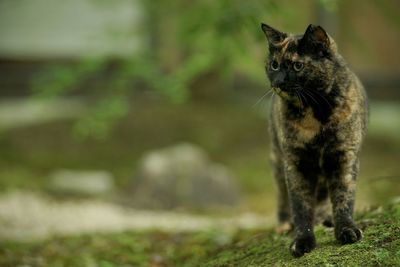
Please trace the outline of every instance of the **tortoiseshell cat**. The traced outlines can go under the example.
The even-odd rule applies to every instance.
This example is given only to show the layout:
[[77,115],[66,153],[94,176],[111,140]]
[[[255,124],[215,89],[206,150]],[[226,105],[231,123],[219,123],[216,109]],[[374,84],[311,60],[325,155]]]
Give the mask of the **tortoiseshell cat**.
[[[303,35],[290,35],[279,31],[263,23],[262,29],[268,39],[269,47],[269,56],[265,68],[273,90],[278,96],[273,97],[270,125],[272,140],[272,151],[271,156],[274,167],[274,174],[279,188],[278,217],[280,225],[293,225],[295,238],[290,247],[292,255],[299,257],[315,248],[316,244],[313,227],[320,215],[324,216],[325,224],[333,224],[336,239],[343,244],[356,242],[362,238],[362,232],[355,224],[352,218],[359,161],[358,156],[363,137],[365,135],[367,118],[367,98],[362,85],[357,77],[348,67],[338,52],[335,42],[320,26],[309,25]],[[332,204],[330,211],[325,208]]]

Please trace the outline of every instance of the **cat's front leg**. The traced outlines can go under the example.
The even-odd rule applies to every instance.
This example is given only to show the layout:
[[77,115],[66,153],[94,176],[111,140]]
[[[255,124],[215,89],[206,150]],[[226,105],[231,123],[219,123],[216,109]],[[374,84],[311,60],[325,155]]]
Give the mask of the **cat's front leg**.
[[335,236],[338,241],[343,244],[352,243],[356,242],[362,238],[362,232],[355,224],[353,220],[353,214],[356,185],[356,179],[358,172],[358,164],[357,153],[350,151],[345,152],[343,151],[330,151],[324,158],[324,165],[323,165],[328,181],[330,195],[333,208],[333,212],[335,232]]
[[287,162],[286,169],[286,179],[287,183],[294,229],[295,238],[290,247],[290,251],[293,256],[299,257],[309,252],[316,247],[316,242],[313,230],[314,212],[315,199],[314,197],[317,180],[317,177],[313,167],[314,162],[310,162],[305,158],[301,158],[296,160]]

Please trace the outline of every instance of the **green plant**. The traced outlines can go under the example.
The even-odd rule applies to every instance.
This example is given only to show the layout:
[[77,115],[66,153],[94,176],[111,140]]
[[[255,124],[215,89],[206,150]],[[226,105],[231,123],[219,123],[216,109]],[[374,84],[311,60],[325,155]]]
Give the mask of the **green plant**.
[[[208,73],[214,73],[218,80],[229,82],[237,69],[250,72],[246,62],[251,62],[254,46],[261,46],[257,39],[263,38],[259,31],[259,22],[268,15],[283,13],[285,7],[276,0],[263,1],[259,0],[223,0],[219,1],[201,0],[191,1],[177,0],[173,1],[159,0],[150,1],[140,0],[144,11],[143,30],[141,34],[147,42],[140,52],[127,59],[117,59],[108,57],[83,59],[73,64],[62,64],[47,68],[34,78],[32,85],[34,95],[41,97],[55,97],[73,93],[78,90],[80,94],[89,95],[91,100],[89,112],[78,121],[74,128],[79,137],[93,136],[105,139],[117,120],[128,112],[128,100],[135,90],[150,90],[175,103],[185,102],[190,95],[189,89],[193,81]],[[100,4],[113,4],[104,1],[94,0]],[[92,80],[101,80],[95,85]]]

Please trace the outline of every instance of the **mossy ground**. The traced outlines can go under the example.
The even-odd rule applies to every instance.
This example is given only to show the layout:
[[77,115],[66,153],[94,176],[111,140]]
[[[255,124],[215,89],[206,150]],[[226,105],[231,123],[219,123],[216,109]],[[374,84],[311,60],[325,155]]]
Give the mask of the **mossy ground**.
[[243,238],[249,238],[254,232],[247,232],[225,233],[213,230],[199,232],[167,233],[158,231],[138,232],[125,232],[113,234],[97,234],[69,237],[55,237],[44,241],[28,242],[0,242],[0,266],[98,266],[102,267],[115,266],[197,266],[229,245]]
[[376,210],[362,213],[357,215],[357,220],[364,232],[364,238],[358,243],[347,245],[340,245],[334,240],[333,233],[333,229],[326,228],[319,226],[316,228],[317,248],[310,253],[300,258],[293,258],[289,253],[288,247],[291,240],[291,236],[279,236],[270,231],[254,237],[250,240],[244,241],[222,252],[206,264],[206,266],[400,266],[400,205],[396,204],[389,207],[383,210]]
[[49,240],[25,243],[21,242],[0,242],[0,266],[125,266],[229,266],[400,266],[400,204],[389,206],[357,214],[357,221],[365,231],[363,240],[354,244],[341,246],[334,240],[332,229],[320,226],[316,228],[317,248],[310,253],[300,258],[296,259],[289,254],[288,247],[291,240],[290,235],[276,235],[272,229],[245,231],[238,231],[234,233],[229,233],[217,230],[189,233],[167,233],[156,231],[143,232],[139,233],[129,232],[114,234],[96,234],[72,237],[56,237]]

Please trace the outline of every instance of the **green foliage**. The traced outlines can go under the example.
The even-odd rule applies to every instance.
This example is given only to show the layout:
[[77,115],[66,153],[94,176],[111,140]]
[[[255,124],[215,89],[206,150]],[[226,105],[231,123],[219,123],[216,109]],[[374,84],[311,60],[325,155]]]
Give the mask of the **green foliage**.
[[328,11],[331,12],[336,12],[338,8],[339,0],[318,0],[319,4]]
[[89,78],[89,76],[100,71],[106,63],[104,59],[92,58],[88,58],[82,60],[77,64],[72,67],[71,66],[59,65],[50,67],[45,70],[37,75],[32,82],[32,90],[35,96],[40,97],[55,97],[73,90],[76,89],[77,85],[85,80]]
[[126,114],[128,110],[128,103],[123,96],[116,94],[100,99],[94,106],[90,111],[91,112],[76,123],[74,129],[78,137],[86,137],[95,136],[96,138],[103,139],[106,137],[117,120]]
[[[92,111],[79,121],[74,128],[77,135],[83,137],[92,136],[103,138],[107,136],[116,120],[126,114],[128,109],[126,101],[136,90],[146,88],[176,103],[185,102],[190,96],[189,89],[192,83],[208,73],[213,73],[219,79],[229,83],[236,71],[252,72],[251,62],[255,47],[259,46],[261,42],[257,42],[264,36],[260,33],[259,24],[263,17],[284,12],[283,6],[278,1],[272,0],[267,1],[255,0],[244,1],[238,0],[205,1],[199,0],[189,2],[181,0],[170,1],[162,0],[148,1],[142,0],[141,3],[145,13],[143,25],[142,37],[148,41],[140,51],[128,59],[118,60],[107,58],[96,58],[84,59],[77,64],[52,67],[39,75],[33,82],[33,91],[37,97],[52,97],[71,93],[75,90],[83,91],[88,95],[94,97],[98,103],[94,104]],[[98,84],[93,85],[93,80],[101,80]],[[98,4],[104,4],[102,0]]]

